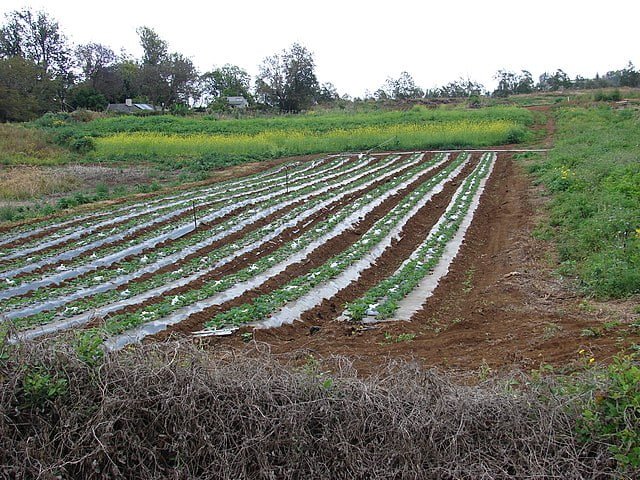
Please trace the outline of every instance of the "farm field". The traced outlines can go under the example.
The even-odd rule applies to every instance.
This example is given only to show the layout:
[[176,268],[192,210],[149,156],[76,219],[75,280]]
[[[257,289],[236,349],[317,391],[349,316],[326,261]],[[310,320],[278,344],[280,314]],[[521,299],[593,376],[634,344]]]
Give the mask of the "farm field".
[[[35,221],[4,232],[0,255],[0,297],[4,318],[11,322],[19,337],[31,338],[72,328],[98,334],[112,349],[173,325],[214,332],[255,323],[292,322],[297,316],[276,320],[283,307],[325,298],[322,289],[341,280],[345,286],[407,234],[402,232],[424,217],[433,222],[440,216],[449,220],[433,227],[437,240],[424,264],[433,266],[445,257],[443,249],[455,235],[462,220],[471,214],[482,185],[497,161],[496,153],[418,152],[393,154],[327,156],[314,161],[281,166],[261,174],[146,200],[53,220]],[[429,274],[427,266],[418,272],[422,276]]]
[[3,125],[0,129],[0,165],[4,165],[0,171],[0,220],[13,221],[55,213],[66,208],[103,201],[112,201],[135,193],[142,194],[169,188],[179,188],[182,184],[195,181],[223,180],[229,176],[261,170],[255,162],[280,163],[283,158],[356,151],[411,150],[433,148],[474,148],[517,143],[531,138],[530,127],[537,118],[525,109],[507,106],[497,106],[474,110],[459,107],[431,109],[416,106],[404,111],[355,111],[313,112],[303,115],[284,115],[275,117],[221,118],[211,115],[184,117],[168,115],[144,117],[128,116],[114,118],[87,112],[48,114],[25,125]]
[[250,339],[270,344],[275,351],[286,352],[309,348],[322,355],[338,353],[357,357],[363,371],[394,356],[416,356],[426,363],[465,370],[477,365],[533,367],[548,362],[559,364],[573,359],[577,350],[586,346],[600,358],[612,357],[620,348],[610,337],[586,339],[579,334],[598,322],[566,302],[547,302],[550,290],[563,294],[560,286],[541,282],[535,243],[527,235],[535,215],[524,173],[508,150],[325,155],[312,160],[286,163],[249,176],[98,208],[88,212],[32,221],[4,230],[0,247],[0,308],[16,339],[24,340],[69,333],[91,339],[112,350],[142,341],[154,341],[174,335],[196,337],[211,345],[240,347]]

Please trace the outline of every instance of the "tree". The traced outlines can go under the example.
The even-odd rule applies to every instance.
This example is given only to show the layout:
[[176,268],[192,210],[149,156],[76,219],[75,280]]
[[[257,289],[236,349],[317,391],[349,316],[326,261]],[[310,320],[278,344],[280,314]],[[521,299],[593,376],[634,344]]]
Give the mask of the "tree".
[[208,72],[207,72],[200,77],[201,88],[205,103],[215,109],[222,109],[226,108],[226,97],[231,96],[242,96],[249,101],[252,99],[250,92],[251,77],[246,71],[239,67],[231,64],[227,64]]
[[533,91],[534,85],[533,79],[531,73],[526,70],[522,70],[520,74],[506,70],[500,70],[494,75],[494,79],[498,80],[498,87],[493,91],[492,95],[498,97],[506,97],[513,94],[530,93]]
[[295,43],[288,50],[284,50],[279,54],[265,58],[259,69],[259,73],[256,79],[256,91],[261,102],[272,107],[276,107],[283,112],[297,112],[309,106],[314,102],[318,88],[318,83],[315,73],[315,63],[311,52],[299,44]]
[[456,81],[450,82],[443,86],[426,92],[426,96],[430,97],[453,98],[462,98],[481,95],[484,90],[484,86],[481,84],[470,79],[461,78]]
[[335,86],[330,82],[325,82],[320,85],[316,97],[316,101],[319,103],[326,103],[326,104],[334,102],[340,99],[340,95],[339,95]]
[[45,12],[41,11],[34,13],[28,9],[10,12],[6,15],[7,23],[0,28],[0,57],[5,58],[16,56],[32,61],[41,68],[43,72],[51,76],[66,76],[71,69],[72,65],[70,51],[66,38],[61,31],[57,22],[49,18]]
[[82,74],[82,80],[89,83],[95,89],[100,77],[104,75],[106,70],[116,61],[116,56],[112,49],[104,45],[96,43],[90,43],[76,46],[75,53],[77,63],[81,70]]
[[74,109],[82,108],[97,111],[103,111],[107,106],[108,102],[106,96],[89,86],[84,86],[80,85],[71,89],[69,93],[69,105]]
[[138,36],[143,49],[142,66],[159,66],[167,59],[168,53],[168,45],[166,41],[162,40],[156,32],[151,27],[142,26],[137,29]]
[[168,107],[177,103],[188,104],[191,98],[196,95],[198,74],[195,67],[190,59],[179,53],[169,53],[167,43],[159,37],[153,29],[144,26],[137,29],[143,52],[142,62],[140,66],[139,75],[140,93],[148,98],[151,103]]
[[555,91],[564,89],[568,89],[572,87],[572,82],[568,75],[561,69],[557,69],[556,72],[552,73],[545,72],[541,75],[540,75],[538,84],[536,88],[540,90],[547,91]]
[[423,90],[417,87],[411,75],[404,70],[397,79],[389,78],[386,81],[384,86],[380,90],[384,91],[387,97],[397,100],[416,98],[421,98],[424,94]]
[[635,87],[640,86],[640,73],[635,68],[632,62],[629,62],[627,66],[620,70],[611,71],[606,73],[605,77],[610,86],[618,87],[619,86]]
[[[72,61],[67,41],[55,20],[48,18],[46,13],[41,11],[34,13],[28,9],[6,13],[6,23],[0,27],[0,59],[15,60],[5,64],[4,67],[12,69],[9,76],[31,74],[32,78],[21,77],[23,82],[32,91],[31,95],[37,95],[33,103],[35,110],[49,109],[56,105],[60,108],[64,108],[66,91],[73,82]],[[3,101],[11,103],[11,98],[23,98],[25,89],[5,88]],[[31,106],[26,109],[32,111]]]
[[36,118],[44,113],[52,107],[51,99],[55,93],[53,83],[40,80],[41,68],[32,61],[18,56],[13,56],[5,59],[0,59],[0,121],[27,121]]
[[163,78],[167,85],[167,94],[165,101],[167,105],[180,104],[189,105],[191,100],[198,95],[198,72],[190,59],[178,53],[171,53],[161,66]]

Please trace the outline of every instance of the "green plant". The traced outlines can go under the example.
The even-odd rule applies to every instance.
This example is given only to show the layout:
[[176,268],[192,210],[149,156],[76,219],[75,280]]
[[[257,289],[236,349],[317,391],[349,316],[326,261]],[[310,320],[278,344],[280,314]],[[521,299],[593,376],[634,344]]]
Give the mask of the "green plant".
[[600,337],[603,333],[602,329],[599,327],[587,327],[589,328],[582,329],[581,332],[581,336],[589,338],[595,338]]
[[545,326],[543,334],[543,339],[548,340],[556,336],[559,332],[563,330],[562,326],[556,323],[552,322],[548,322]]
[[486,361],[484,358],[478,368],[478,376],[479,380],[483,381],[488,379],[492,372],[492,369]]
[[26,402],[29,406],[36,407],[41,407],[50,402],[63,395],[67,392],[68,382],[66,378],[59,377],[55,374],[49,373],[42,367],[36,367],[27,372],[24,377],[22,383]]
[[621,101],[622,97],[620,90],[616,89],[615,90],[605,91],[599,91],[594,94],[594,101]]
[[384,335],[384,343],[389,344],[394,343],[409,342],[413,341],[416,337],[416,333],[402,333],[395,336],[388,332],[384,332],[383,337]]
[[79,153],[87,153],[93,150],[95,150],[96,146],[94,139],[88,136],[82,136],[84,137],[74,138],[69,142],[69,146],[72,151]]
[[588,438],[595,436],[609,445],[611,451],[620,466],[624,469],[640,467],[640,398],[640,368],[634,355],[616,357],[606,371],[604,379],[605,383],[604,388],[596,392],[593,397],[583,409],[578,428],[583,437]]
[[473,277],[475,272],[475,268],[469,268],[465,273],[465,278],[462,283],[463,285],[463,292],[465,293],[469,293],[473,288]]
[[552,197],[548,209],[549,215],[548,228],[553,230],[553,238],[557,245],[562,274],[577,277],[586,293],[599,298],[622,298],[640,292],[640,237],[638,233],[640,213],[640,165],[637,161],[640,150],[639,144],[628,140],[640,136],[638,113],[630,110],[618,111],[600,106],[599,108],[562,108],[557,111],[555,147],[535,164],[534,175],[546,186]]
[[92,330],[87,330],[89,331],[77,332],[73,344],[74,349],[79,359],[90,366],[95,366],[101,363],[104,357],[103,340],[99,332]]

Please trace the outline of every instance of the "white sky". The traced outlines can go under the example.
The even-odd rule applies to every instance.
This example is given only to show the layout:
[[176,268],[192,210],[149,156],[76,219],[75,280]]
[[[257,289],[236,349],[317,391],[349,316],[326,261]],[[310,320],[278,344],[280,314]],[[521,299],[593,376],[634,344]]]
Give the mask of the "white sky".
[[142,54],[135,29],[142,24],[151,27],[169,44],[169,49],[190,57],[202,72],[225,63],[237,64],[254,76],[263,59],[298,41],[313,52],[319,81],[333,83],[341,94],[360,96],[367,90],[374,92],[389,76],[397,78],[402,70],[408,71],[422,89],[435,87],[462,76],[481,82],[491,90],[494,86],[493,75],[499,69],[529,69],[536,79],[543,72],[563,68],[572,78],[577,74],[589,76],[624,67],[630,59],[638,67],[640,63],[640,43],[638,39],[640,3],[634,0],[585,1],[539,0],[528,2],[501,0],[472,1],[468,0],[428,1],[324,0],[318,3],[292,0],[196,1],[192,0],[168,1],[165,7],[162,0],[114,0],[95,2],[84,0],[0,0],[0,13],[4,24],[4,13],[25,7],[46,11],[58,21],[63,31],[73,43],[100,42],[119,52],[122,47],[137,58]]

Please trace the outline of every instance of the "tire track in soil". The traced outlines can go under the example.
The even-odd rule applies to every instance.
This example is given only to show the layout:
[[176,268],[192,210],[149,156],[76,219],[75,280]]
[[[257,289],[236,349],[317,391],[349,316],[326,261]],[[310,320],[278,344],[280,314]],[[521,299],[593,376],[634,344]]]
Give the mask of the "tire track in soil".
[[[269,242],[258,252],[249,252],[214,270],[192,282],[163,293],[161,297],[157,297],[111,312],[110,315],[132,312],[151,304],[158,303],[164,296],[174,296],[201,286],[206,282],[238,271],[246,267],[260,258],[273,252],[288,242],[294,240],[324,220],[334,211],[345,205],[349,202],[366,195],[371,191],[389,180],[382,179],[360,192],[356,192],[343,199],[333,203],[313,216],[313,222],[302,228],[296,225],[286,230],[275,239]],[[423,174],[412,183],[377,207],[369,215],[383,216],[405,196],[409,194],[422,183],[436,175],[448,165],[453,160],[449,161]],[[87,324],[87,328],[101,324],[101,318]],[[400,175],[416,166],[408,166],[396,175]],[[162,269],[170,271],[179,266],[175,264],[168,267]],[[127,285],[121,285],[118,290],[125,290]],[[227,243],[224,238],[221,243]],[[355,242],[360,234],[351,243]],[[361,228],[359,223],[356,228]]]
[[[235,306],[247,303],[259,296],[272,291],[296,277],[303,275],[326,262],[330,258],[339,253],[357,241],[376,221],[380,219],[423,182],[427,178],[414,183],[379,206],[352,229],[344,232],[315,251],[302,262],[288,266],[286,270],[268,280],[265,284],[223,304],[211,307],[195,314],[185,320],[150,338],[154,341],[161,341],[176,333],[190,335],[192,331],[202,328],[203,324],[217,314]],[[428,231],[431,227],[443,213],[450,199],[462,180],[471,172],[477,161],[473,159],[462,171],[459,175],[445,185],[443,191],[433,197],[429,203],[407,222],[403,230],[403,237],[414,237],[418,231]],[[390,247],[390,252],[395,251],[398,241]]]
[[[87,256],[105,249],[105,247],[110,249],[124,244],[130,241],[140,237],[151,231],[156,230],[177,220],[186,218],[193,215],[192,210],[188,210],[176,216],[146,227],[130,234],[125,237],[114,242],[99,246],[82,252],[81,256]],[[54,271],[60,265],[66,262],[61,260],[60,262],[49,264],[29,272],[25,272],[17,275],[13,278],[18,280],[27,276],[38,275],[42,275]],[[240,214],[244,211],[255,206],[255,204],[251,204],[239,208],[227,214],[223,217],[215,219],[205,224],[208,228],[217,225],[233,216]],[[53,246],[38,253],[45,253],[51,249],[57,249],[78,239]],[[192,231],[176,239],[170,239],[164,242],[180,240],[188,238],[196,232]],[[333,181],[339,182],[344,180],[344,176],[349,175],[354,172],[334,177]],[[375,158],[377,159],[368,164],[368,166],[373,166],[378,164],[383,158]],[[150,249],[158,248],[158,245],[146,249],[139,254],[142,254]],[[221,202],[219,201],[209,203],[209,207]],[[205,204],[199,207],[206,207]]]

